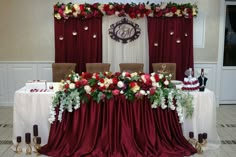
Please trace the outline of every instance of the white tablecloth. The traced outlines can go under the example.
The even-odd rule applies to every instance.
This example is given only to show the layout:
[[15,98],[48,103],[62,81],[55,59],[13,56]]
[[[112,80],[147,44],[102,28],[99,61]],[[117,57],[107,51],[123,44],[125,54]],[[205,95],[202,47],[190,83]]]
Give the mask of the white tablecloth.
[[[38,136],[41,137],[42,145],[46,144],[48,139],[49,134],[50,124],[48,120],[49,114],[49,107],[52,103],[54,92],[53,91],[41,92],[31,92],[25,88],[23,88],[15,92],[14,102],[13,115],[13,143],[16,144],[16,137],[21,135],[22,139],[22,144],[26,143],[25,142],[25,133],[27,132],[31,133],[31,138],[34,138],[33,137],[33,125],[36,124],[38,125]],[[31,140],[32,143],[32,139]]]
[[203,92],[198,92],[200,91],[194,92],[190,92],[191,95],[193,95],[193,99],[194,111],[193,115],[191,119],[185,119],[184,123],[182,125],[184,135],[188,140],[190,131],[194,132],[194,135],[195,139],[198,139],[198,134],[201,133],[207,133],[208,137],[207,138],[208,143],[206,149],[211,149],[218,148],[220,145],[220,139],[217,132],[216,127],[216,105],[214,92],[209,90],[210,89],[205,89],[205,91]]
[[[16,144],[16,137],[21,135],[23,143],[25,140],[25,133],[30,132],[32,138],[33,134],[33,125],[36,124],[38,125],[38,129],[39,135],[42,139],[42,145],[46,144],[49,136],[50,124],[48,120],[49,114],[49,107],[51,104],[54,93],[53,91],[49,92],[30,92],[24,88],[23,88],[15,92],[14,104],[13,119],[13,143]],[[207,89],[203,92],[190,92],[193,96],[194,111],[192,119],[186,119],[182,125],[184,135],[188,140],[189,136],[189,131],[193,131],[196,139],[197,139],[198,133],[204,133],[204,132],[208,134],[208,149],[214,148],[218,148],[220,144],[220,140],[216,130],[216,113],[215,96],[213,92]]]

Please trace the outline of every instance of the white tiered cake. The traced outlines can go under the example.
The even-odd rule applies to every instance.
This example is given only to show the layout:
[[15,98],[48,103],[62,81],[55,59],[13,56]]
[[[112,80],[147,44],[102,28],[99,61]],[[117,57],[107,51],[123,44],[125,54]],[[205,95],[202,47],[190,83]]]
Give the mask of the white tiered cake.
[[198,91],[199,89],[199,82],[197,78],[193,77],[193,73],[192,68],[188,68],[190,69],[186,70],[185,75],[189,77],[185,77],[183,83],[182,90],[187,91]]

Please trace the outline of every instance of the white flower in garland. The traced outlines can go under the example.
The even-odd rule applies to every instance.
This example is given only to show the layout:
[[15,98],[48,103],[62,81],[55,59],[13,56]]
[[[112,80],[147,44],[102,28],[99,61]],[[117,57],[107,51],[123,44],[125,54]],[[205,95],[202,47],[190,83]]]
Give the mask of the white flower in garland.
[[[152,73],[151,75],[147,74],[142,74],[122,72],[119,76],[115,75],[111,75],[110,73],[96,74],[88,78],[82,75],[81,74],[81,79],[78,74],[74,73],[70,74],[64,82],[62,80],[60,90],[56,94],[50,107],[50,111],[49,122],[52,123],[56,120],[61,121],[63,117],[63,113],[66,109],[68,112],[72,112],[75,110],[80,108],[80,103],[85,101],[85,94],[90,94],[93,100],[99,102],[105,98],[109,99],[118,94],[111,95],[110,91],[116,90],[116,93],[125,95],[127,99],[132,100],[132,98],[139,97],[141,98],[146,95],[150,100],[152,108],[158,108],[176,110],[179,118],[180,124],[184,119],[184,115],[191,116],[193,111],[192,98],[190,94],[187,94],[178,89],[175,89],[173,85],[170,81],[171,76],[169,75]],[[57,118],[55,117],[56,113],[55,108],[59,109]],[[148,87],[149,89],[145,88]]]
[[118,81],[117,85],[119,88],[123,88],[124,86],[124,82],[122,81]]
[[91,94],[91,87],[89,85],[85,85],[84,88],[87,94]]

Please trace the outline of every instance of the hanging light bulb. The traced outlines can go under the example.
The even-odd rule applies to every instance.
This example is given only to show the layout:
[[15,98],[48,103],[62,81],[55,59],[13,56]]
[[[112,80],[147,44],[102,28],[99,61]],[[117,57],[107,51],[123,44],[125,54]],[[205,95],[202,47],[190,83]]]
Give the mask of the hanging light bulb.
[[86,26],[85,25],[84,30],[88,30],[88,27]]
[[171,30],[170,35],[173,35],[175,33],[172,31]]
[[93,36],[93,38],[96,38],[97,37],[95,33]]
[[177,38],[176,43],[180,44],[178,43],[181,43],[181,41],[182,40],[178,39]]
[[158,45],[158,43],[154,43],[154,46],[157,47]]
[[76,36],[77,34],[76,30],[75,32],[74,30],[72,33],[73,36]]
[[63,40],[65,38],[63,36],[59,36],[59,40]]

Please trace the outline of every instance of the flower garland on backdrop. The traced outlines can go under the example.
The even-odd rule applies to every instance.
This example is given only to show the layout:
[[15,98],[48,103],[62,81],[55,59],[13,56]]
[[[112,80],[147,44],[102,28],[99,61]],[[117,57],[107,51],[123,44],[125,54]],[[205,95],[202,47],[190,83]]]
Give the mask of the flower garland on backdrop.
[[193,97],[188,93],[182,91],[182,90],[175,88],[175,85],[171,81],[172,74],[158,73],[150,73],[152,74],[138,73],[121,72],[113,73],[109,72],[99,73],[83,73],[80,75],[77,73],[73,72],[68,75],[67,79],[61,81],[59,89],[55,94],[52,105],[50,107],[50,113],[49,122],[52,123],[56,120],[56,108],[60,108],[59,109],[57,120],[62,121],[62,113],[66,110],[69,112],[73,112],[73,110],[77,110],[80,106],[81,102],[86,103],[89,101],[95,101],[98,103],[106,99],[110,99],[116,96],[120,95],[124,95],[128,101],[132,101],[135,99],[141,99],[145,96],[147,96],[151,103],[151,108],[156,108],[160,107],[163,109],[167,109],[176,110],[178,114],[180,124],[184,121],[184,111],[187,118],[192,116],[193,111],[193,107],[192,103]]
[[82,4],[75,4],[71,3],[71,2],[66,4],[57,2],[59,3],[54,5],[54,16],[57,20],[64,19],[73,18],[77,18],[86,19],[94,17],[101,17],[105,15],[115,15],[121,17],[130,16],[128,17],[132,18],[153,17],[178,17],[191,18],[197,16],[198,10],[198,8],[196,4],[192,4],[188,3],[184,4],[180,4],[169,2],[162,2],[159,4],[151,3],[150,5],[148,1],[145,5],[145,3],[129,3],[125,4],[119,3],[113,3],[103,4],[99,3],[89,4],[88,3]]

